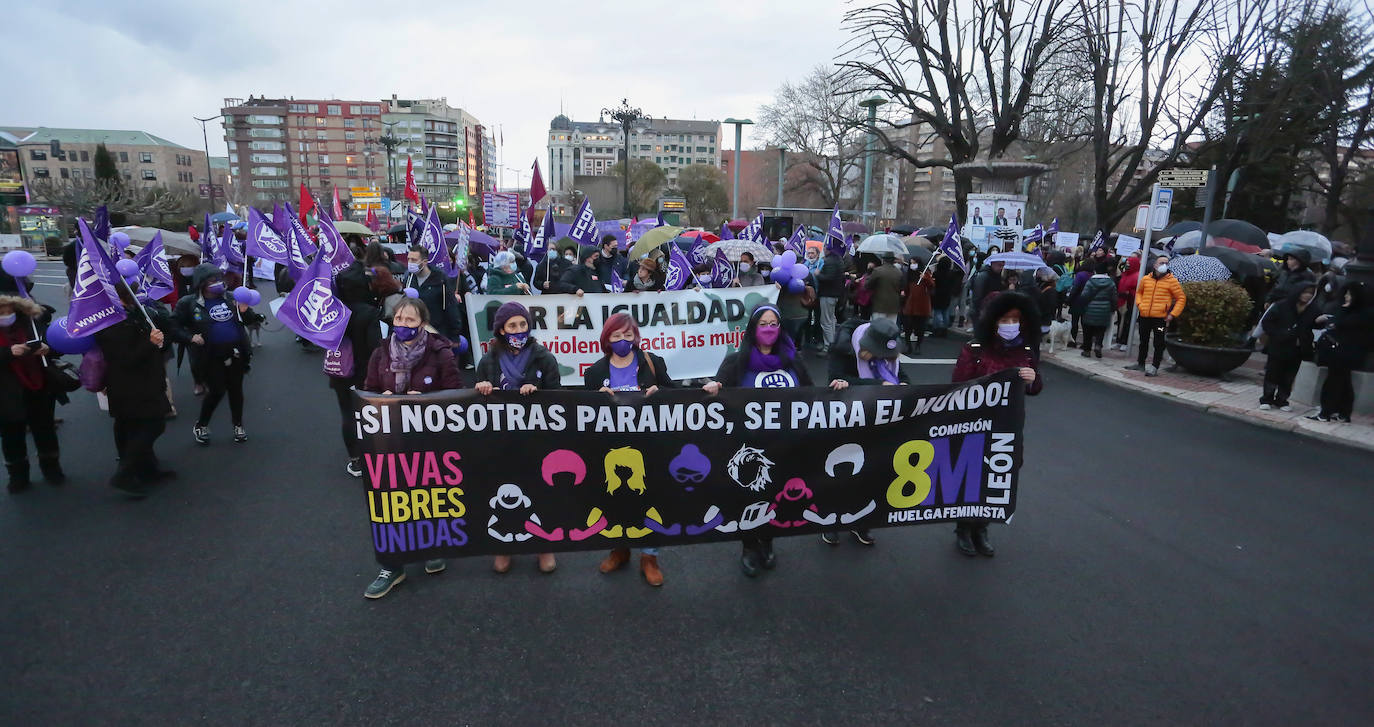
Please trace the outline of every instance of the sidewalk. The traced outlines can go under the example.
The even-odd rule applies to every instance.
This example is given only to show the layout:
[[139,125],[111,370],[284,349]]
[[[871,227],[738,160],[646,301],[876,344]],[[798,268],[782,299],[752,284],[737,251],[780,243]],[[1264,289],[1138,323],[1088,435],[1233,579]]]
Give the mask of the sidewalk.
[[1292,412],[1283,412],[1276,409],[1265,411],[1258,409],[1266,357],[1260,353],[1253,354],[1246,364],[1228,374],[1225,380],[1193,375],[1182,370],[1170,371],[1171,362],[1167,355],[1158,377],[1146,377],[1143,372],[1126,370],[1122,367],[1135,363],[1134,355],[1104,349],[1102,359],[1082,357],[1080,350],[1059,348],[1050,354],[1047,344],[1042,346],[1042,362],[1068,369],[1113,385],[1176,400],[1180,403],[1223,416],[1374,451],[1374,417],[1356,415],[1351,423],[1324,423],[1305,419],[1317,409],[1294,400]]

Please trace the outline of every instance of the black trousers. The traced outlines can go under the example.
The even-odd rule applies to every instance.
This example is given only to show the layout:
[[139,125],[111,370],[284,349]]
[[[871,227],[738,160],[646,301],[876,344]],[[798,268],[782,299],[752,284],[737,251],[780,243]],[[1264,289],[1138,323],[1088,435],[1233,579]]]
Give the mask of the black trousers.
[[[331,380],[330,385],[335,394],[341,418],[341,435],[350,460],[361,456],[360,443],[356,436],[356,423],[354,418],[353,399],[353,393],[349,386],[349,382],[341,380]],[[358,380],[354,385],[361,386],[363,380]]]
[[1107,328],[1107,326],[1091,326],[1084,324],[1083,326],[1084,336],[1082,344],[1082,349],[1086,352],[1092,350],[1100,351],[1102,349]]
[[930,316],[900,315],[903,328],[904,337],[909,338],[914,335],[918,346],[923,340],[927,325],[930,319]]
[[770,546],[774,538],[763,536],[744,536],[741,540],[743,550],[748,551],[752,550],[756,552],[761,552],[765,546]]
[[55,401],[51,394],[25,390],[24,395],[25,420],[0,423],[0,447],[7,465],[27,467],[27,435],[31,433],[40,460],[57,460],[60,453],[54,415]]
[[1081,323],[1082,315],[1081,313],[1076,313],[1071,311],[1071,318],[1070,339],[1076,342],[1079,338],[1079,332]]
[[197,422],[198,426],[207,426],[221,400],[228,395],[233,426],[242,426],[244,401],[243,390],[243,380],[246,372],[243,359],[229,353],[223,355],[207,352],[207,358],[204,364],[204,383],[207,390],[202,402],[201,411]]
[[1288,404],[1294,381],[1299,371],[1302,361],[1299,356],[1278,354],[1271,352],[1267,360],[1264,374],[1263,389],[1260,403],[1276,406],[1283,406]]
[[1320,395],[1320,405],[1321,413],[1327,415],[1339,415],[1347,419],[1352,416],[1355,396],[1351,368],[1342,366],[1328,366],[1327,377],[1323,385]]
[[120,457],[119,463],[111,482],[114,485],[130,485],[146,479],[158,471],[159,463],[153,449],[155,441],[165,432],[166,418],[157,418],[116,418],[113,425],[115,444]]
[[1138,358],[1138,364],[1144,367],[1147,357],[1148,346],[1152,337],[1154,346],[1152,365],[1157,368],[1162,363],[1164,352],[1164,344],[1166,321],[1162,318],[1150,318],[1140,317],[1137,322],[1140,336]]

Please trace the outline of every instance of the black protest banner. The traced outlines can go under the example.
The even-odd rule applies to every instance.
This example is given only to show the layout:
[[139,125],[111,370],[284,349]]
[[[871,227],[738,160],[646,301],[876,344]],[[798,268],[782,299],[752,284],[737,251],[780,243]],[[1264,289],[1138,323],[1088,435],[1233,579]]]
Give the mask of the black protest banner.
[[471,390],[407,396],[359,393],[356,412],[365,461],[365,491],[372,538],[379,561],[389,565],[439,557],[673,545],[734,539],[749,535],[785,536],[854,527],[879,527],[978,518],[1005,522],[1015,510],[1017,474],[1022,460],[1023,384],[1012,370],[957,385],[852,387],[839,393],[825,389],[727,389],[712,397],[697,389],[659,391],[652,396],[576,391],[478,394]]

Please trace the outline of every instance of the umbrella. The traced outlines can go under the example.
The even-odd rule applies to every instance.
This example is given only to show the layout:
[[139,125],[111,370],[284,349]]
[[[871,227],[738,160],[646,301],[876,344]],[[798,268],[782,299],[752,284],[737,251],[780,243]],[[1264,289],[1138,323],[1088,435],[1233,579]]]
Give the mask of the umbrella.
[[1338,257],[1352,258],[1356,256],[1356,252],[1353,246],[1349,243],[1333,241],[1331,244],[1333,257],[1340,256]]
[[1212,222],[1207,230],[1209,237],[1208,247],[1216,245],[1239,250],[1245,253],[1254,253],[1269,247],[1269,241],[1266,233],[1254,225],[1245,221],[1232,219],[1223,219]]
[[227,212],[220,212],[210,216],[211,223],[219,223],[228,221],[239,220],[240,218],[238,215]]
[[986,264],[998,262],[1004,263],[1006,269],[1015,270],[1037,270],[1044,267],[1048,267],[1043,259],[1038,255],[1030,253],[1014,252],[1003,252],[992,255],[987,258]]
[[1253,278],[1262,276],[1263,270],[1260,258],[1233,248],[1215,245],[1211,245],[1201,250],[1198,254],[1215,258],[1219,260],[1236,276],[1240,278]]
[[684,228],[675,226],[662,225],[649,230],[635,242],[629,253],[630,259],[637,259],[684,233]]
[[1176,253],[1189,249],[1197,249],[1200,245],[1202,238],[1202,234],[1200,229],[1181,233],[1174,238],[1172,249]]
[[408,228],[407,224],[403,223],[399,223],[392,226],[388,229],[388,234],[406,233]]
[[906,245],[908,256],[911,260],[918,262],[923,265],[927,263],[934,254],[932,251],[922,246],[909,243]]
[[927,226],[913,233],[913,236],[934,240],[942,240],[948,228],[941,226]]
[[[902,240],[908,246],[915,245],[930,250],[934,250],[938,245],[937,241],[929,238],[918,235],[911,235]],[[943,230],[941,234],[943,235]]]
[[1161,237],[1176,237],[1192,231],[1200,231],[1202,227],[1201,223],[1193,221],[1181,221],[1169,226],[1161,233]]
[[712,243],[720,241],[719,236],[702,230],[689,230],[681,233],[680,237],[689,237],[700,238],[704,240],[708,243]]
[[181,254],[200,255],[202,251],[199,244],[191,240],[187,233],[164,230],[148,227],[127,226],[114,228],[114,231],[121,231],[129,236],[131,244],[137,244],[139,248],[151,241],[156,234],[161,232],[164,250],[170,253]]
[[727,226],[734,232],[738,232],[748,226],[750,220],[738,219],[737,219],[727,221]]
[[904,257],[908,255],[905,239],[892,234],[880,233],[865,238],[857,248],[857,252],[873,254],[879,256],[888,253]]
[[842,222],[842,231],[846,233],[868,233],[869,229],[862,223],[856,221]]
[[717,250],[722,250],[730,262],[737,262],[743,252],[750,252],[758,262],[770,262],[775,253],[765,245],[751,241],[735,239],[736,240],[723,240],[712,244],[707,247],[706,252],[708,258],[713,258]]
[[1220,259],[1207,255],[1185,255],[1174,259],[1170,264],[1170,270],[1180,282],[1196,282],[1229,280],[1232,275],[1231,271]]
[[370,237],[377,234],[362,224],[348,220],[340,220],[334,222],[335,229],[341,234],[357,234]]
[[899,223],[901,224],[894,225],[887,230],[891,233],[904,236],[908,236],[916,232],[919,228],[917,225],[909,223]]
[[1331,241],[1323,235],[1313,231],[1300,230],[1286,233],[1280,236],[1277,243],[1273,249],[1277,251],[1283,250],[1287,247],[1300,247],[1308,249],[1314,261],[1325,263],[1329,263],[1332,257],[1333,249]]

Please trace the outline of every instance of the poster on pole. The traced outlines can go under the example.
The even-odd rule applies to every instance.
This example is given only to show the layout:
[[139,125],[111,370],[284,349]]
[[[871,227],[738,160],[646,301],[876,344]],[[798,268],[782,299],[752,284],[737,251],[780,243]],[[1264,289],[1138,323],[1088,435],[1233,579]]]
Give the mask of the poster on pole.
[[1079,233],[1073,232],[1063,232],[1061,231],[1054,236],[1054,245],[1059,248],[1072,250],[1078,246],[1080,237]]
[[520,214],[520,200],[519,193],[483,192],[483,207],[485,224],[490,227],[514,228],[519,226]]
[[[686,545],[764,536],[806,535],[841,529],[905,526],[972,518],[1007,522],[1016,510],[1019,469],[1023,460],[1024,385],[1010,369],[979,379],[955,384],[887,386],[727,389],[712,397],[699,389],[664,389],[647,397],[637,392],[539,391],[527,396],[504,390],[484,396],[471,389],[402,396],[359,392],[354,402],[364,464],[363,493],[376,560],[389,567],[431,558]],[[360,501],[357,532],[363,532]]]
[[670,377],[677,380],[715,376],[723,356],[736,350],[750,313],[761,303],[776,303],[779,288],[772,284],[758,287],[689,290],[655,293],[591,294],[580,297],[567,294],[548,294],[537,296],[504,296],[469,294],[466,299],[470,328],[475,339],[472,351],[476,362],[487,354],[491,336],[490,320],[501,304],[513,300],[530,309],[530,334],[557,357],[564,386],[582,386],[585,371],[603,356],[599,338],[605,320],[615,313],[629,313],[640,328],[643,348],[664,358]]
[[1117,255],[1122,256],[1127,256],[1141,249],[1142,239],[1127,235],[1118,235],[1114,248]]
[[969,225],[985,227],[989,247],[1002,251],[1020,251],[1022,247],[1022,235],[1024,228],[1025,199],[1018,195],[983,193],[968,194],[966,216]]

